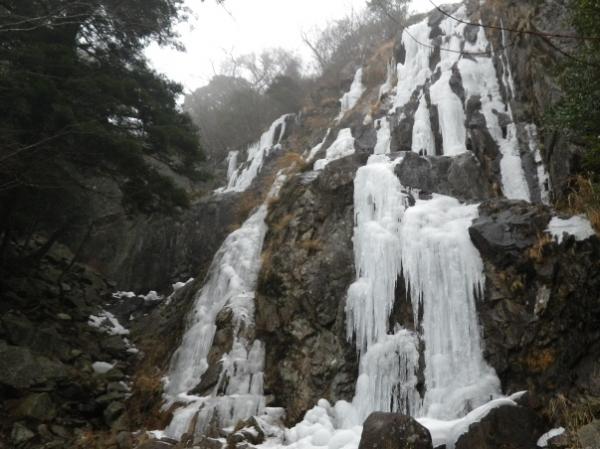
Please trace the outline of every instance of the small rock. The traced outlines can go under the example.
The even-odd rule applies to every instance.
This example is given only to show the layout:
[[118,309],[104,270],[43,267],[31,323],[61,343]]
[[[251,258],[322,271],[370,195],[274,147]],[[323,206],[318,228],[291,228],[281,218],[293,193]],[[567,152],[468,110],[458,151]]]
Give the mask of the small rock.
[[131,434],[130,432],[126,431],[122,431],[117,434],[116,439],[117,444],[119,449],[132,449],[133,445]]
[[18,406],[16,412],[18,417],[34,419],[40,421],[51,421],[56,415],[56,408],[48,393],[41,393],[39,394],[32,394],[26,397]]
[[577,438],[579,442],[582,449],[600,449],[600,419],[595,419],[590,423],[582,427],[577,430]]
[[67,439],[71,437],[71,435],[69,431],[64,427],[59,425],[51,425],[50,430],[56,435],[65,439]]
[[108,425],[112,425],[121,416],[125,409],[125,407],[123,403],[115,401],[109,404],[106,408],[103,413],[105,420]]
[[70,292],[72,289],[70,285],[66,283],[62,282],[61,282],[60,286],[63,292]]
[[66,321],[71,321],[72,319],[73,318],[69,315],[65,313],[59,313],[56,315],[59,320]]
[[543,421],[531,410],[522,406],[505,405],[492,410],[478,422],[471,424],[467,432],[460,436],[455,446],[456,449],[495,449],[499,448],[512,449],[526,449],[535,448],[538,437],[544,433]]
[[391,413],[375,412],[368,417],[364,424],[360,442],[358,449],[433,449],[432,440],[428,430],[411,417],[401,414]]
[[14,424],[11,433],[11,440],[15,445],[19,445],[24,443],[30,440],[36,435],[23,424],[18,422]]

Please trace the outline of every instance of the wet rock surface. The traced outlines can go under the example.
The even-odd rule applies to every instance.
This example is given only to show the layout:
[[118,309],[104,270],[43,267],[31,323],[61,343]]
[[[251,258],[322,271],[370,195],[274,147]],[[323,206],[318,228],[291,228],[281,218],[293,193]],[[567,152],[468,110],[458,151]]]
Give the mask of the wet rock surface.
[[358,155],[331,162],[319,176],[306,183],[306,175],[299,175],[290,180],[281,193],[279,200],[271,204],[268,218],[269,230],[265,243],[262,268],[256,298],[256,318],[257,336],[266,344],[265,394],[272,395],[274,406],[286,406],[288,423],[294,423],[322,397],[334,402],[339,399],[350,399],[353,395],[357,369],[355,347],[347,342],[344,310],[346,290],[354,279],[353,254],[351,242],[353,231],[353,180],[355,171],[367,158]]
[[537,414],[525,407],[505,405],[491,410],[480,421],[470,425],[468,430],[460,436],[455,445],[455,449],[532,449],[536,447],[537,440],[544,431],[543,421]]
[[544,232],[549,216],[548,208],[525,203],[494,200],[480,205],[480,217],[475,220],[470,230],[472,240],[483,258],[486,276],[485,295],[478,304],[479,314],[483,329],[486,358],[496,370],[506,392],[528,390],[535,396],[539,408],[547,407],[551,398],[560,393],[572,398],[580,398],[593,404],[598,400],[600,389],[596,373],[599,368],[600,350],[600,242],[596,236],[581,242],[568,236],[560,245]]
[[433,449],[431,437],[429,431],[414,419],[408,416],[392,413],[375,412],[370,415],[364,423],[359,446],[359,449]]

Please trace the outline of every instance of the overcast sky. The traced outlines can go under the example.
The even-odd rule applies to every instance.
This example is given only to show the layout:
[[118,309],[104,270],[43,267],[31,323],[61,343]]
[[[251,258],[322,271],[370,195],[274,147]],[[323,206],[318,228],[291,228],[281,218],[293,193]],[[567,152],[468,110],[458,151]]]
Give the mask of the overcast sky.
[[[158,71],[179,82],[189,91],[206,84],[214,74],[213,67],[217,71],[227,52],[232,52],[238,55],[258,51],[265,48],[280,47],[295,51],[307,60],[311,57],[310,52],[301,41],[300,35],[302,31],[311,32],[331,21],[343,17],[352,9],[359,10],[364,7],[366,0],[226,0],[224,6],[218,6],[214,0],[187,0],[187,5],[192,9],[194,16],[189,22],[180,26],[181,40],[186,48],[186,52],[179,52],[154,46],[150,47],[147,53],[153,65]],[[431,3],[427,0],[413,0],[413,10],[420,12],[431,9]],[[442,3],[450,3],[446,0]]]

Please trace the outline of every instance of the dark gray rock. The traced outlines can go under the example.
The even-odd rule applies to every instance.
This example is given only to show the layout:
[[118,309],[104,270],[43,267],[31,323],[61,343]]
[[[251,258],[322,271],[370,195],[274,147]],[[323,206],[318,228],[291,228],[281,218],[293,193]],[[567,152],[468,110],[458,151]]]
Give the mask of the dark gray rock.
[[470,425],[468,431],[460,436],[455,446],[456,449],[535,449],[537,440],[544,432],[543,420],[528,408],[520,406],[505,405],[500,407],[493,409],[480,421]]
[[470,153],[465,153],[455,157],[435,156],[420,156],[412,152],[405,152],[401,162],[396,166],[395,171],[403,186],[421,190],[422,192],[437,193],[453,196],[463,201],[479,201],[493,197],[492,186],[487,183],[480,162]]
[[121,416],[125,410],[125,405],[121,402],[116,401],[109,404],[105,409],[103,413],[105,421],[109,426],[116,422]]
[[39,356],[34,356],[29,349],[22,347],[8,345],[4,342],[0,340],[0,365],[5,368],[0,371],[0,384],[6,385],[18,389],[27,388],[36,385],[45,383],[51,380],[63,379],[67,377],[67,369],[62,363]]
[[355,171],[366,161],[366,156],[358,154],[330,163],[315,181],[305,184],[300,176],[292,179],[282,188],[280,199],[271,205],[268,217],[269,231],[264,245],[263,260],[256,296],[256,336],[265,342],[266,352],[265,377],[265,393],[273,397],[272,406],[285,406],[287,423],[294,424],[322,397],[334,402],[339,399],[352,399],[357,370],[355,346],[347,341],[345,323],[344,300],[347,289],[354,279],[352,240],[354,223],[353,212],[353,183]]
[[13,426],[11,433],[11,440],[15,446],[19,446],[31,440],[35,437],[35,433],[28,429],[24,423],[17,422]]
[[370,415],[364,423],[359,446],[359,449],[433,449],[432,442],[429,431],[414,419],[406,415],[391,413],[375,412]]
[[499,266],[507,266],[516,262],[523,254],[524,250],[531,247],[545,230],[550,219],[550,212],[542,206],[533,206],[527,202],[500,199],[486,202],[481,205],[479,209],[480,215],[473,223],[469,231],[471,238],[482,254]]
[[40,393],[38,394],[32,394],[26,397],[19,405],[16,410],[16,415],[22,418],[32,419],[45,422],[53,420],[56,415],[56,407],[48,393]]

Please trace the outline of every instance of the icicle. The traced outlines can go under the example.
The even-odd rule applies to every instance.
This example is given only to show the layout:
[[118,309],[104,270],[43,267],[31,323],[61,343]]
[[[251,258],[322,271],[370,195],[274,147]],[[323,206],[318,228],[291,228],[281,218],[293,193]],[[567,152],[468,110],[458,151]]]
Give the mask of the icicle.
[[422,155],[435,155],[435,143],[431,125],[429,110],[425,96],[426,95],[422,95],[419,104],[419,106],[415,114],[412,138],[412,151]]
[[355,179],[354,199],[355,213],[354,248],[357,279],[349,289],[346,307],[348,337],[355,335],[358,350],[364,352],[373,343],[377,342],[388,333],[388,320],[393,306],[396,281],[400,271],[400,242],[398,237],[400,224],[407,201],[401,185],[393,170],[394,164],[384,155],[374,155],[369,158],[368,164],[357,171]]
[[375,127],[377,131],[377,141],[376,145],[374,149],[374,154],[386,154],[390,152],[391,137],[390,124],[388,119],[389,118],[385,117],[375,121]]
[[429,418],[452,419],[460,417],[476,407],[499,395],[499,382],[493,370],[483,360],[475,301],[477,293],[481,292],[484,284],[483,263],[469,236],[468,229],[477,214],[477,205],[461,205],[456,199],[435,194],[432,200],[417,200],[416,204],[405,211],[400,235],[401,243],[402,267],[413,304],[414,318],[417,323],[420,308],[422,312],[423,339],[425,347],[425,385],[424,412]]

